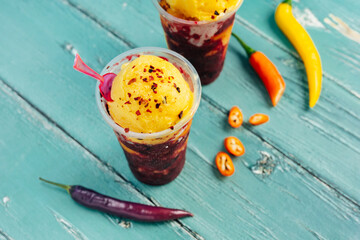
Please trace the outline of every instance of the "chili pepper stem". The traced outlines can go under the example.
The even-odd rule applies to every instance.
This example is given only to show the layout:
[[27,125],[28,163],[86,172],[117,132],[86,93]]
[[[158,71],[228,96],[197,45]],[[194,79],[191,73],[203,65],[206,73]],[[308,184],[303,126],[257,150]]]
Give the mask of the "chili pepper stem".
[[248,57],[250,57],[253,53],[257,52],[249,46],[243,41],[242,40],[239,36],[234,33],[232,33],[232,37],[233,35],[242,46],[247,53]]
[[291,6],[292,6],[292,0],[284,0],[283,3],[285,3]]
[[70,191],[71,186],[70,185],[66,185],[54,182],[44,179],[40,177],[39,176],[39,180],[43,181],[50,184],[57,186],[64,189],[70,194],[69,189]]

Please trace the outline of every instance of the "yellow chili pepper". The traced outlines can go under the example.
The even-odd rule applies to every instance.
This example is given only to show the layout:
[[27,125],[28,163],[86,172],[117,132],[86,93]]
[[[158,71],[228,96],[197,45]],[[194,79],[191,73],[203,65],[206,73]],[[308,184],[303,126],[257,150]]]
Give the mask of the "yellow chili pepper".
[[275,14],[275,20],[277,24],[280,29],[285,35],[296,49],[304,63],[307,75],[308,80],[309,94],[309,106],[314,107],[320,96],[322,81],[322,72],[321,61],[320,56],[311,38],[304,28],[302,27],[294,17],[292,13],[292,0],[284,0],[277,8]]

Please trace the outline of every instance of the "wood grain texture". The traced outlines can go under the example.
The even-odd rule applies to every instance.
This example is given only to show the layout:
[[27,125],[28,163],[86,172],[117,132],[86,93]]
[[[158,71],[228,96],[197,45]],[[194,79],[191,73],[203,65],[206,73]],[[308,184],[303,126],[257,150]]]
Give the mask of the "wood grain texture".
[[[204,96],[193,123],[187,155],[187,163],[180,177],[169,185],[158,187],[145,186],[135,179],[128,168],[123,154],[111,130],[100,117],[95,105],[94,94],[95,82],[71,69],[74,51],[79,51],[86,62],[99,71],[109,60],[119,53],[136,46],[166,46],[157,13],[149,1],[113,1],[99,4],[89,1],[65,1],[22,1],[1,3],[0,22],[13,19],[0,27],[0,33],[8,37],[0,40],[0,62],[0,124],[0,150],[2,154],[0,158],[0,200],[7,196],[10,200],[0,206],[0,239],[47,239],[51,233],[62,239],[99,239],[105,235],[109,238],[152,239],[176,238],[196,239],[357,239],[360,234],[359,180],[359,123],[360,107],[357,92],[358,82],[348,83],[357,76],[337,63],[337,58],[322,52],[344,75],[344,79],[338,77],[332,67],[323,67],[327,73],[321,100],[313,112],[306,108],[307,92],[301,63],[280,33],[273,35],[274,27],[261,24],[265,15],[270,14],[276,3],[264,1],[246,1],[240,10],[235,27],[253,47],[264,52],[275,62],[287,81],[287,90],[277,109],[270,108],[265,90],[244,58],[244,54],[234,41],[231,42],[223,73],[215,83],[204,88]],[[171,223],[152,225],[133,222],[130,229],[127,222],[76,206],[65,193],[39,183],[37,179],[39,175],[68,183],[81,184],[115,196],[146,203],[185,208],[194,213],[195,217]],[[235,135],[242,140],[246,148],[246,155],[235,160],[236,173],[233,177],[225,179],[219,176],[212,162],[216,152],[223,149],[221,140],[230,135]],[[255,111],[269,113],[272,119],[268,124],[255,128],[248,125],[234,131],[225,125],[227,109],[237,103],[248,117]],[[337,32],[329,34],[330,42],[321,35],[318,41],[339,43],[342,38]],[[304,0],[300,4],[311,5]]]
[[[307,9],[313,14],[315,18],[321,22],[324,28],[311,26],[306,26],[306,30],[309,32],[317,47],[321,56],[324,70],[324,75],[328,78],[330,82],[337,84],[339,88],[344,88],[359,97],[360,87],[356,82],[356,74],[359,74],[358,62],[360,55],[360,45],[339,33],[324,22],[324,18],[329,17],[330,13],[338,16],[346,22],[355,30],[360,31],[360,24],[357,12],[360,7],[360,2],[350,0],[342,1],[340,5],[338,1],[320,1],[303,0],[299,1],[293,1],[293,5],[301,17]],[[294,54],[295,51],[287,39],[283,36],[273,20],[273,12],[279,1],[270,1],[256,0],[254,1],[245,1],[243,6],[239,11],[239,16],[246,24],[250,23],[252,29],[256,30],[259,34],[268,39],[274,44],[287,50]]]
[[[135,222],[130,222],[95,211],[89,210],[75,203],[65,191],[42,183],[37,179],[40,176],[69,184],[79,184],[93,188],[102,193],[127,200],[153,205],[151,201],[137,190],[111,167],[104,163],[55,125],[7,86],[0,81],[0,111],[1,117],[0,124],[5,127],[0,130],[1,142],[0,168],[3,170],[0,179],[0,196],[2,200],[5,195],[9,199],[6,205],[0,205],[0,212],[3,235],[11,239],[75,239],[79,240],[108,238],[106,239],[118,239],[118,235],[126,239],[138,239],[145,235],[152,239],[163,239],[167,237],[175,239],[189,239],[193,238],[177,223],[162,223],[150,224]],[[67,183],[66,178],[72,181]]]
[[[204,87],[203,92],[213,102],[221,104],[224,109],[229,109],[233,105],[239,105],[248,116],[252,115],[255,111],[268,113],[276,124],[270,131],[260,134],[271,144],[276,146],[296,162],[308,166],[330,184],[343,189],[345,194],[360,200],[360,189],[354,190],[348,182],[360,182],[360,165],[358,161],[360,157],[360,99],[356,89],[360,83],[355,81],[355,75],[345,76],[340,80],[332,77],[334,68],[323,62],[325,75],[321,100],[314,111],[309,110],[306,77],[302,63],[292,47],[277,27],[273,18],[274,3],[270,4],[259,1],[245,1],[238,14],[235,25],[234,30],[241,33],[252,47],[267,54],[276,65],[284,77],[287,83],[287,89],[282,100],[281,105],[276,108],[270,108],[270,102],[265,89],[245,58],[245,54],[235,41],[231,41],[224,71],[218,80],[214,84]],[[159,25],[158,16],[150,3],[144,4],[139,10],[137,1],[124,2],[110,3],[109,5],[95,6],[89,1],[71,1],[72,7],[89,16],[96,16],[97,21],[106,22],[110,30],[121,35],[131,36],[140,33],[132,30],[136,28],[136,18],[147,18],[148,26],[141,29],[141,33],[145,38],[131,38],[134,46],[155,45],[164,47],[162,28],[157,28],[156,33],[153,27]],[[334,48],[339,34],[332,35],[323,29],[323,33],[327,38],[326,44],[331,43]],[[334,56],[328,56],[326,50],[319,49],[323,59],[329,61],[338,62],[338,58]],[[352,47],[354,55],[360,54],[360,49],[358,45],[350,40],[345,42]],[[258,29],[256,24],[259,17],[263,27],[267,26],[266,31]],[[350,70],[339,65],[336,69],[341,69],[344,73],[348,74]],[[315,42],[326,38],[322,35],[317,41],[317,35],[313,36],[311,27],[310,30]],[[127,19],[127,14],[119,14],[120,10],[131,14],[131,19]],[[129,24],[129,28],[120,27],[125,21]],[[345,84],[349,78],[352,82],[352,87]],[[245,21],[242,16],[242,12],[249,20]],[[267,6],[259,9],[259,4]],[[282,39],[286,44],[281,43],[278,39]],[[301,5],[297,8],[305,8]],[[312,6],[309,2],[307,6]],[[248,22],[252,20],[254,24]],[[276,33],[277,37],[272,37]]]
[[[57,179],[67,179],[97,189],[104,189],[103,192],[114,195],[125,196],[135,201],[144,201],[135,189],[139,189],[146,194],[151,194],[155,201],[181,204],[195,214],[197,218],[184,220],[185,224],[196,230],[201,235],[207,238],[216,238],[231,239],[234,234],[239,237],[262,239],[272,238],[276,239],[289,238],[311,237],[314,233],[325,238],[335,237],[356,236],[358,232],[356,227],[360,220],[360,211],[353,211],[358,207],[345,199],[336,197],[335,193],[301,168],[267,145],[262,143],[260,139],[250,132],[244,132],[240,138],[244,142],[250,157],[236,159],[236,175],[228,179],[221,178],[213,164],[212,157],[221,146],[221,142],[210,142],[206,145],[200,146],[195,143],[203,139],[204,131],[197,131],[203,123],[200,118],[195,117],[185,170],[176,181],[160,188],[143,185],[135,180],[129,171],[125,175],[135,186],[129,183],[113,169],[102,162],[69,137],[62,130],[55,126],[18,96],[2,84],[1,91],[4,115],[11,116],[10,111],[15,110],[19,115],[7,120],[26,129],[32,129],[35,133],[28,133],[20,128],[26,142],[19,144],[17,134],[7,142],[3,149],[13,149],[16,153],[5,155],[14,158],[17,167],[4,176],[4,182],[13,182],[0,188],[12,199],[5,211],[5,216],[17,219],[31,218],[36,205],[32,201],[40,201],[39,205],[49,209],[55,219],[66,232],[80,239],[96,237],[88,228],[99,221],[111,230],[113,225],[105,218],[98,219],[102,214],[89,211],[75,205],[62,190],[55,195],[49,192],[55,190],[38,182],[36,174],[44,176],[53,176]],[[222,129],[226,117],[218,110],[203,102],[199,111],[200,116],[211,120],[207,122],[206,127],[216,129],[209,137],[222,139],[230,133],[237,135],[233,129]],[[270,167],[274,170],[270,176],[262,175],[256,171],[256,162],[264,158],[259,151],[269,155]],[[32,228],[27,234],[18,236],[36,237],[39,230]],[[132,232],[141,232],[141,223],[133,223]],[[27,209],[20,204],[23,198],[30,202],[31,208]],[[22,158],[17,155],[13,146],[16,142],[22,153]],[[14,162],[4,162],[2,169],[12,168]],[[329,217],[325,226],[319,225],[318,219]],[[45,138],[35,141],[38,132],[45,134]],[[341,228],[342,232],[327,227],[331,224]],[[29,198],[31,192],[39,193],[34,200]],[[70,148],[65,155],[64,149],[56,149],[64,145]],[[25,191],[21,185],[22,181],[29,182]],[[36,207],[38,216],[47,215]],[[26,159],[39,159],[38,162],[30,162]],[[117,235],[109,230],[108,236]],[[100,225],[103,234],[107,231]],[[7,132],[2,132],[0,136],[6,136]],[[48,225],[49,229],[59,226]],[[14,188],[23,190],[13,192]],[[60,232],[58,236],[63,236],[64,232]],[[163,236],[172,236],[165,232]],[[28,126],[30,122],[36,126]],[[235,233],[231,229],[238,229]],[[120,236],[127,236],[120,232]]]

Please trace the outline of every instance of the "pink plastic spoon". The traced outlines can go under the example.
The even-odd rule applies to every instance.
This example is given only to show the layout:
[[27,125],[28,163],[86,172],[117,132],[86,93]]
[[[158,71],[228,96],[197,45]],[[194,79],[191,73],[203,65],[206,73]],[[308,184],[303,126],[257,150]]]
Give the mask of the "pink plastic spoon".
[[111,95],[111,89],[112,83],[117,74],[112,73],[108,73],[102,76],[85,64],[82,60],[78,54],[76,54],[73,67],[76,70],[94,78],[100,81],[99,90],[103,97],[108,101],[112,102]]

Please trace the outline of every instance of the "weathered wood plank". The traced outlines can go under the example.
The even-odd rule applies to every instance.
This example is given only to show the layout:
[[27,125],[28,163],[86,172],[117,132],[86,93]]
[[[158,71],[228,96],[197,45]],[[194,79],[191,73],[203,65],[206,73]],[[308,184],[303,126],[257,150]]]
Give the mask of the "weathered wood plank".
[[[308,100],[307,85],[303,65],[290,45],[273,21],[273,10],[278,2],[250,1],[245,1],[239,12],[234,30],[241,33],[249,44],[255,48],[266,53],[275,63],[287,81],[287,89],[279,106],[275,109],[270,109],[269,100],[265,89],[258,78],[245,59],[245,55],[236,42],[231,41],[224,71],[218,80],[214,84],[204,87],[204,93],[216,102],[228,109],[233,105],[239,105],[248,117],[256,111],[261,111],[271,114],[272,128],[261,134],[264,139],[275,145],[283,152],[293,159],[302,163],[335,187],[339,187],[346,194],[360,201],[360,189],[356,190],[349,184],[360,180],[358,172],[360,168],[356,160],[360,158],[360,128],[360,95],[356,90],[360,83],[353,81],[358,73],[338,64],[337,57],[327,55],[327,49],[319,49],[324,61],[324,71],[329,72],[324,79],[322,97],[317,107],[312,111],[307,108]],[[96,6],[89,1],[82,1],[72,0],[71,5],[83,14],[90,16],[96,16],[97,21],[105,22],[108,29],[128,37],[134,45],[139,46],[147,45],[166,46],[164,40],[157,13],[151,2],[143,3],[140,9],[138,1],[107,3],[111,5]],[[326,39],[323,44],[335,44],[340,35],[331,35],[323,29],[320,36],[315,35],[314,39],[320,41]],[[340,80],[332,76],[339,76],[333,73],[333,65],[328,65],[328,61],[338,65],[336,69],[344,74]],[[137,21],[145,18],[146,27],[138,28]],[[356,56],[358,46],[351,41],[347,45],[353,47]],[[354,89],[350,87],[344,81],[352,80]],[[127,28],[122,27],[125,22],[130,26]],[[262,27],[260,31],[257,26],[260,21]],[[260,135],[260,131],[248,128]],[[301,3],[300,7],[310,6],[309,1],[306,6]],[[140,34],[147,37],[135,37]],[[129,14],[118,14],[125,11]],[[247,17],[245,22],[243,15]]]
[[[126,239],[140,239],[145,235],[150,239],[162,239],[166,238],[179,239],[195,239],[176,222],[150,224],[127,221],[98,212],[89,210],[75,203],[66,192],[40,182],[37,178],[40,176],[69,184],[79,184],[90,187],[105,194],[124,199],[149,204],[154,204],[118,174],[109,166],[104,163],[56,126],[9,88],[0,81],[0,125],[5,127],[0,128],[0,167],[1,171],[0,180],[0,223],[1,227],[0,238],[11,239],[75,239],[79,240],[94,239],[119,239],[119,237]],[[182,207],[178,204],[171,207]]]
[[[185,223],[207,238],[233,239],[232,236],[261,239],[308,238],[315,234],[324,238],[343,238],[359,235],[360,211],[359,206],[353,204],[346,199],[339,197],[328,187],[274,149],[265,144],[255,135],[247,130],[240,134],[229,128],[222,129],[226,117],[222,112],[203,101],[200,106],[199,117],[194,119],[194,126],[190,139],[186,167],[178,179],[169,185],[161,187],[146,186],[136,181],[129,171],[121,171],[137,188],[168,204],[177,203],[192,211],[196,216],[192,219],[184,219]],[[2,177],[1,190],[11,199],[6,208],[1,209],[6,217],[12,220],[6,223],[7,231],[15,237],[28,236],[35,239],[42,234],[41,229],[32,226],[31,221],[40,218],[45,221],[52,221],[47,228],[55,229],[60,238],[67,232],[77,239],[89,239],[99,237],[108,231],[108,236],[117,237],[117,228],[113,231],[113,225],[103,214],[90,211],[76,205],[65,193],[39,183],[36,175],[49,176],[58,179],[70,179],[112,195],[125,196],[133,201],[149,202],[130,185],[98,159],[50,122],[3,84],[1,84],[1,114],[10,118],[2,118],[3,124],[10,122],[15,125],[1,131],[1,136],[11,136],[3,147],[3,154],[14,161],[0,161],[2,169],[10,169]],[[236,174],[227,179],[220,177],[213,163],[212,157],[221,147],[221,141],[210,141],[205,145],[196,144],[204,139],[202,125],[209,129],[215,129],[209,133],[209,138],[221,140],[230,134],[239,136],[247,148],[246,157],[235,159]],[[123,230],[140,238],[142,228],[161,227],[148,224],[133,223],[133,228]],[[28,225],[30,229],[22,228],[26,235],[18,235],[12,230],[20,221],[25,222],[30,221]],[[261,160],[265,161],[262,166],[272,170],[269,175],[261,174],[257,163]],[[328,218],[324,226],[317,219]],[[167,231],[158,238],[169,237]],[[19,133],[24,136],[19,144]],[[153,240],[154,236],[145,235]],[[202,119],[209,119],[205,124]],[[100,235],[93,235],[96,230]],[[35,208],[27,208],[28,204]],[[9,181],[13,184],[3,184]],[[8,154],[7,149],[12,149]]]
[[[222,111],[229,106],[220,104],[220,111],[214,108],[220,101],[209,92],[195,119],[190,139],[187,164],[179,179],[169,185],[161,187],[148,187],[136,181],[127,167],[122,152],[111,131],[100,118],[94,102],[94,82],[71,70],[73,47],[81,51],[87,60],[98,70],[117,53],[128,48],[130,40],[123,42],[118,38],[123,35],[106,22],[100,21],[95,22],[87,16],[61,2],[47,2],[42,4],[31,6],[24,2],[23,7],[19,8],[9,3],[5,5],[4,14],[0,14],[0,19],[5,20],[7,14],[16,16],[16,20],[7,26],[0,26],[0,31],[6,33],[13,41],[0,40],[1,44],[6,44],[11,51],[0,50],[5,59],[0,59],[0,75],[60,126],[64,130],[91,151],[111,165],[145,194],[152,197],[164,205],[176,203],[196,213],[195,219],[187,219],[183,222],[205,237],[230,239],[234,236],[262,239],[275,238],[308,238],[312,237],[335,238],[356,237],[359,233],[359,206],[340,196],[325,184],[309,173],[306,168],[295,164],[298,156],[291,160],[276,150],[273,146],[262,142],[262,138],[272,143],[271,129],[273,122],[273,113],[271,124],[252,129],[248,127],[238,130],[234,130],[224,127],[225,115]],[[247,148],[246,157],[241,158],[245,166],[236,161],[236,175],[228,180],[219,177],[212,163],[214,154],[222,148],[222,139],[230,134],[239,136]],[[275,171],[267,178],[256,178],[259,168],[252,168],[261,157],[258,151],[270,153],[275,162]],[[244,100],[253,99],[254,93],[259,99],[253,103],[245,103],[250,105],[248,109],[258,109],[267,101],[262,97],[264,90],[258,90],[258,83],[240,83],[252,91],[240,97]],[[85,164],[87,177],[77,178],[76,173],[68,175],[68,179],[104,189],[110,189],[108,180],[97,184],[90,177],[99,169]],[[244,64],[246,70],[226,67],[224,73],[231,77],[236,77],[248,70]],[[79,211],[72,208],[70,215],[61,213],[68,220],[75,218],[83,218],[87,211]],[[85,221],[80,229],[88,237],[87,221],[99,222],[98,216]],[[163,38],[154,33],[147,40],[163,44]],[[43,32],[42,22],[48,22],[52,29],[45,29],[43,36],[34,35],[33,32]],[[303,96],[291,94],[284,99],[296,103]],[[221,83],[220,94],[227,96],[230,87]],[[50,174],[62,179],[67,175],[53,170]],[[44,158],[54,154],[50,151],[43,155],[29,151],[33,155]],[[281,150],[287,155],[300,151],[293,147],[287,151]],[[343,94],[347,102],[353,103],[353,98]],[[353,110],[344,107],[343,111],[349,115]],[[17,49],[17,46],[24,46],[26,54]],[[16,237],[13,232],[3,228],[11,237]],[[74,162],[83,157],[76,155],[71,158]],[[301,89],[294,80],[293,89]],[[241,64],[237,56],[230,59]],[[13,185],[20,189],[22,185],[19,182]],[[30,180],[29,175],[18,181]],[[32,16],[41,16],[31,22]],[[306,159],[299,158],[303,166]],[[309,161],[304,167],[312,166]],[[352,116],[357,117],[357,109]],[[50,199],[58,197],[51,194]],[[29,190],[24,196],[31,195]],[[231,98],[227,104],[235,100]],[[18,71],[20,64],[22,72]],[[21,171],[25,176],[27,171]],[[60,25],[67,25],[66,29]],[[5,154],[10,157],[15,155]]]
[[[325,17],[331,19],[330,15],[334,15],[340,18],[346,23],[355,31],[360,32],[360,24],[358,16],[360,5],[359,1],[346,0],[341,2],[335,1],[320,1],[302,0],[300,1],[293,1],[293,6],[295,15],[306,28],[312,37],[321,55],[325,74],[332,81],[338,83],[340,87],[346,88],[360,96],[360,86],[354,81],[359,73],[360,47],[359,42],[354,41],[338,32],[324,21]],[[245,25],[251,25],[252,28],[264,37],[268,38],[276,45],[278,45],[295,54],[294,49],[277,27],[275,23],[273,13],[279,1],[253,0],[255,1],[245,1],[239,11],[239,15]]]

